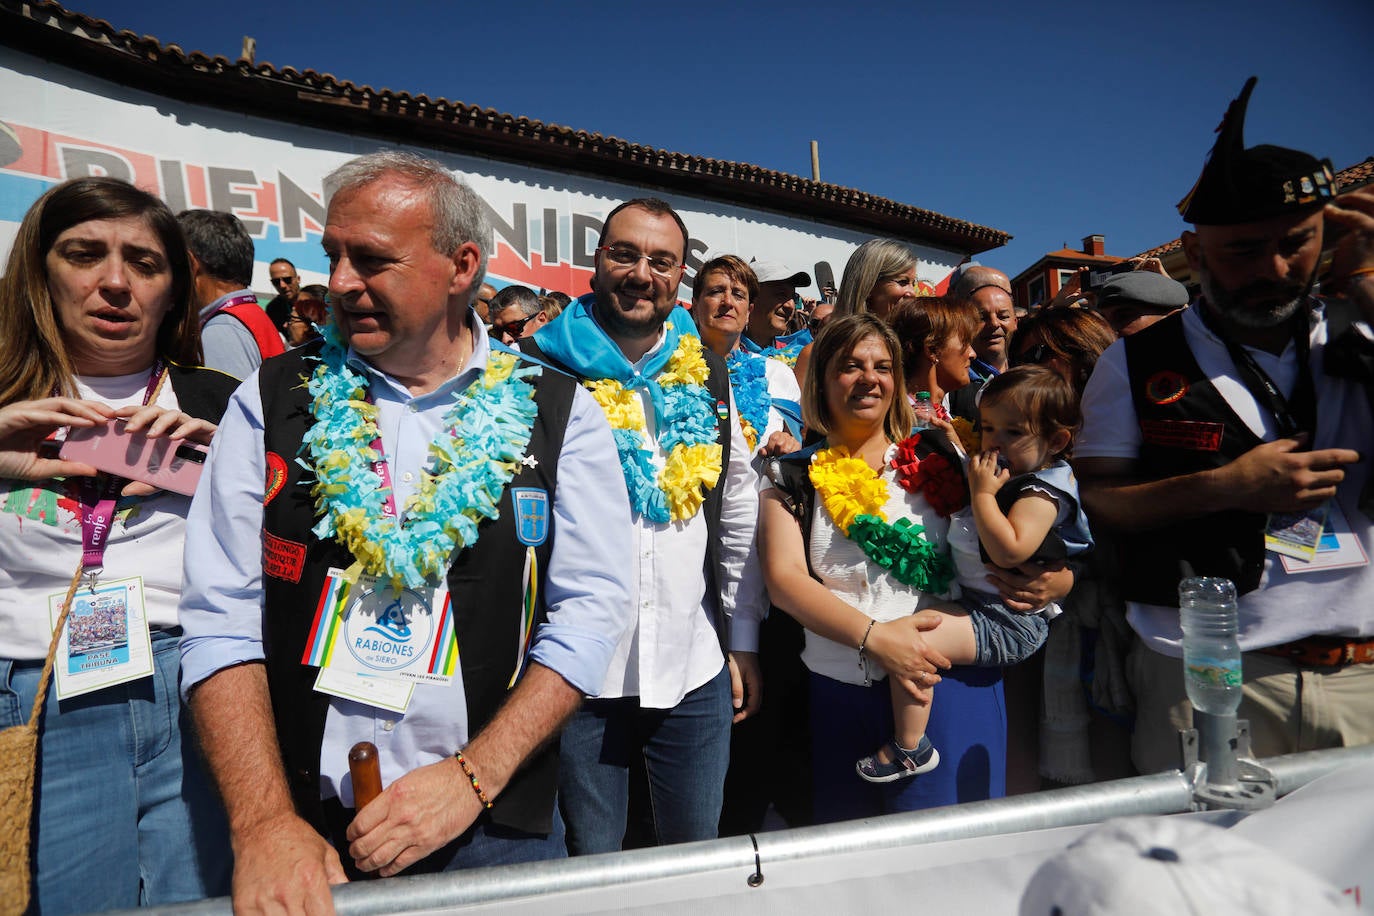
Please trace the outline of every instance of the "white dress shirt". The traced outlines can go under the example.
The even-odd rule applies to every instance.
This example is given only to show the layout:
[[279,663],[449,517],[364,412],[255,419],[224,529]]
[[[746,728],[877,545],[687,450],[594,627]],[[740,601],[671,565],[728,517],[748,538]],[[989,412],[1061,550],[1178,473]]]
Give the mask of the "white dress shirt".
[[[713,623],[717,597],[708,593],[705,566],[708,532],[703,509],[687,521],[656,524],[636,514],[631,527],[634,544],[631,592],[637,618],[616,649],[601,697],[638,697],[642,708],[672,709],[689,693],[718,674],[724,662]],[[751,455],[736,417],[732,394],[730,459],[716,486],[724,488],[718,547],[724,581],[719,582],[721,607],[731,619],[730,648],[735,651],[758,651],[758,625],[767,606],[760,589],[739,587],[747,566],[758,567],[754,544],[758,505]],[[646,391],[640,393],[650,438],[655,442],[652,459],[656,471],[663,466],[666,455],[657,445],[653,408]],[[635,366],[640,368],[664,345],[663,337]]]

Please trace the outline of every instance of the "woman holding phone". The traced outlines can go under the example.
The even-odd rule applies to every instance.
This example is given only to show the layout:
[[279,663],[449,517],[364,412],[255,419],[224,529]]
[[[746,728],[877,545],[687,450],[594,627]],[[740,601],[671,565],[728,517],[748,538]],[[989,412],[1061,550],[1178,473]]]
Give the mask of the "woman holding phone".
[[174,215],[158,198],[111,178],[82,178],[51,187],[28,211],[18,231],[0,290],[0,506],[0,725],[11,727],[29,720],[58,620],[67,607],[42,716],[34,797],[32,864],[37,907],[43,913],[79,912],[190,900],[228,892],[229,858],[223,816],[198,762],[178,701],[178,605],[189,498],[62,459],[57,451],[66,430],[111,425],[114,438],[130,434],[208,443],[236,382],[202,367],[188,255]]

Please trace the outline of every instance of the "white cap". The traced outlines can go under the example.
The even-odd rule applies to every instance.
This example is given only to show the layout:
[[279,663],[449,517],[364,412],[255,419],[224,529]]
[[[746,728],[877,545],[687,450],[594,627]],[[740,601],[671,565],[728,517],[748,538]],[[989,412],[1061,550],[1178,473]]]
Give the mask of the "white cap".
[[1191,818],[1173,817],[1115,819],[1098,826],[1046,862],[1033,874],[1020,903],[1019,916],[1155,916],[1159,914],[1206,914],[1210,916],[1286,914],[1317,916],[1355,912],[1354,902],[1329,881],[1224,828]]
[[754,271],[760,283],[784,281],[795,287],[809,287],[812,282],[810,275],[804,271],[795,270],[779,261],[760,259],[753,259],[749,265]]

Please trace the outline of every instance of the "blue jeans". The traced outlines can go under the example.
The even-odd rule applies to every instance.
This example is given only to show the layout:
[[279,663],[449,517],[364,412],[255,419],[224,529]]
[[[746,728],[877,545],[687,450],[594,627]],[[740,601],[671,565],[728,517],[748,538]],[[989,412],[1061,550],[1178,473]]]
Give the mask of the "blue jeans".
[[565,728],[561,741],[559,798],[567,828],[567,844],[570,855],[619,851],[624,841],[629,811],[630,773],[642,769],[645,778],[652,838],[658,845],[716,838],[721,811],[733,713],[728,668],[723,668],[712,680],[692,691],[673,709],[641,709],[637,697],[586,701]]
[[[227,894],[232,863],[223,812],[200,763],[178,695],[179,650],[175,633],[153,633],[154,675],[60,702],[52,686],[44,710],[38,757],[34,818],[35,913],[76,913],[187,901]],[[18,724],[28,719],[41,671],[41,662],[0,661],[0,727]]]
[[974,664],[981,667],[1007,667],[1023,662],[1045,644],[1048,634],[1048,621],[1041,614],[1021,613],[1008,609],[998,595],[965,588],[959,602],[968,613],[975,638],[976,652]]
[[941,672],[942,680],[934,689],[934,701],[926,734],[942,756],[938,768],[926,774],[885,784],[867,783],[855,773],[855,760],[873,752],[892,737],[894,724],[890,688],[885,679],[868,687],[843,683],[813,672],[810,676],[810,689],[815,821],[824,823],[909,811],[1004,796],[1006,779],[1007,722],[1000,668],[957,667]]

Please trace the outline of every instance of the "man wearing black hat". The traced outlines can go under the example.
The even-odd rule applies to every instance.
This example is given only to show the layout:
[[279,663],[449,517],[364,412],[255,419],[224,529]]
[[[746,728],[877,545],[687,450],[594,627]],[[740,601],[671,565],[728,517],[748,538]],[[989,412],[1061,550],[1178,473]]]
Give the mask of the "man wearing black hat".
[[[1253,78],[1229,109],[1207,164],[1179,211],[1195,228],[1181,237],[1191,266],[1202,281],[1198,302],[1115,344],[1100,359],[1083,397],[1084,426],[1074,454],[1092,524],[1118,530],[1123,546],[1123,590],[1130,603],[1129,620],[1141,639],[1127,665],[1138,705],[1132,757],[1142,773],[1179,766],[1177,731],[1191,726],[1192,711],[1184,695],[1177,588],[1183,575],[1225,576],[1238,586],[1245,685],[1240,717],[1249,720],[1256,756],[1374,741],[1374,540],[1371,517],[1358,507],[1374,449],[1374,415],[1362,382],[1332,377],[1323,370],[1334,306],[1311,295],[1322,250],[1324,217],[1357,227],[1342,243],[1344,254],[1360,250],[1357,274],[1374,263],[1374,249],[1358,227],[1374,229],[1374,192],[1351,193],[1329,208],[1336,192],[1330,164],[1302,152],[1271,146],[1244,147],[1242,129]],[[1321,524],[1335,550],[1309,551],[1296,532]]]

